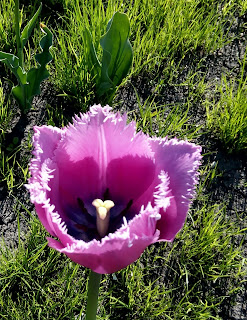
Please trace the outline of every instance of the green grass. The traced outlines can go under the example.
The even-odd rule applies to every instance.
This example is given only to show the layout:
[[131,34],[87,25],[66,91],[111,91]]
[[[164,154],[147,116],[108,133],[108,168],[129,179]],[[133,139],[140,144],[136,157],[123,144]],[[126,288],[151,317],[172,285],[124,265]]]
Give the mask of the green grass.
[[237,1],[239,6],[239,7],[241,11],[240,11],[242,15],[246,13],[247,9],[247,4],[246,0],[239,0]]
[[[7,146],[4,146],[5,142],[6,135],[10,127],[10,123],[13,117],[13,110],[11,110],[11,101],[10,96],[4,94],[4,91],[2,87],[2,83],[0,80],[0,182],[5,181],[9,189],[13,188],[15,184],[14,182],[15,160],[15,154],[16,154],[15,150],[17,141],[15,140]],[[6,151],[7,153],[9,155],[6,155]]]
[[220,85],[217,86],[215,92],[215,97],[212,101],[206,100],[205,102],[207,114],[207,124],[210,131],[213,132],[216,137],[221,140],[227,151],[231,153],[234,151],[247,151],[247,99],[246,84],[247,80],[245,72],[246,54],[242,63],[240,78],[227,80],[229,79],[225,76],[222,77]]
[[28,239],[25,243],[20,243],[17,250],[13,250],[2,248],[0,263],[1,282],[0,313],[1,319],[72,319],[73,314],[80,311],[83,296],[85,297],[85,271],[74,265],[70,261],[50,250],[46,247],[45,233],[43,228],[35,218],[30,225],[30,234]]
[[[47,105],[44,124],[63,126],[67,124],[74,112],[85,111],[96,101],[93,80],[84,55],[83,32],[86,26],[91,32],[97,53],[101,55],[99,40],[105,31],[107,23],[115,11],[126,12],[130,19],[131,29],[130,40],[134,50],[134,61],[130,74],[121,86],[121,90],[134,86],[133,106],[127,110],[129,121],[136,120],[137,128],[150,136],[171,137],[196,141],[206,135],[210,140],[212,136],[221,141],[221,146],[234,154],[247,148],[247,108],[245,58],[241,63],[241,74],[233,80],[223,73],[220,81],[212,91],[212,84],[206,77],[204,62],[209,54],[231,42],[234,36],[228,32],[236,17],[246,13],[246,1],[233,1],[179,0],[92,1],[70,0],[52,0],[52,9],[58,5],[60,18],[53,22],[45,13],[44,22],[53,28],[54,38],[53,61],[49,66],[50,75],[48,86],[55,89],[61,103]],[[241,292],[241,282],[246,281],[247,269],[243,243],[246,236],[244,213],[228,214],[228,198],[222,203],[212,203],[210,195],[211,188],[219,174],[217,166],[210,163],[201,167],[201,176],[196,198],[190,210],[185,226],[173,243],[158,243],[147,248],[139,260],[116,274],[103,276],[100,290],[98,319],[118,320],[123,319],[149,320],[153,319],[176,320],[202,320],[211,319],[224,320],[221,312],[222,306],[234,303],[235,295]],[[37,218],[27,208],[30,204],[22,203],[22,211],[12,208],[19,221],[25,219],[28,231],[22,230],[20,222],[16,231],[19,237],[18,246],[13,248],[2,243],[0,247],[0,319],[12,320],[77,319],[85,312],[88,270],[75,264],[63,255],[47,247],[46,232]],[[21,146],[15,136],[6,146],[6,138],[16,114],[11,97],[3,89],[0,82],[0,187],[4,187],[14,196],[28,178],[28,159],[22,157],[23,148],[31,152],[31,137]],[[1,1],[0,6],[0,50],[15,52],[13,28],[13,1]],[[38,46],[41,32],[37,29],[26,50],[26,69],[33,65],[33,56]],[[176,92],[184,92],[186,97],[182,102],[166,103],[165,93],[168,85]],[[26,22],[38,1],[31,4],[26,0],[27,12],[23,6],[22,20]],[[149,95],[137,84],[141,77],[151,89]],[[194,117],[197,110],[205,113],[200,122]],[[117,98],[112,102],[115,109],[121,108],[122,104]],[[205,153],[215,152],[205,145]],[[51,2],[45,1],[43,6],[47,9]],[[21,240],[26,233],[26,241]],[[186,67],[192,70],[186,73]]]
[[9,49],[13,49],[14,43],[14,32],[12,23],[14,19],[14,0],[4,0],[0,2],[0,51],[8,51]]
[[11,107],[10,105],[11,103],[10,101],[10,97],[4,94],[4,91],[2,86],[2,82],[0,79],[0,141],[3,141],[6,132],[9,128],[9,123],[12,117],[13,110],[12,112]]
[[1,79],[0,81],[0,183],[4,183],[9,191],[11,191],[15,188],[19,188],[24,183],[27,181],[28,173],[28,169],[27,165],[29,159],[25,158],[20,155],[21,150],[26,149],[30,152],[32,148],[31,143],[29,138],[28,142],[24,146],[20,146],[19,137],[16,136],[12,138],[12,140],[7,142],[6,138],[8,134],[11,130],[11,123],[16,115],[16,111],[13,107],[13,101],[11,98],[10,94],[5,94],[3,89]]
[[186,139],[190,141],[195,139],[199,134],[198,132],[201,128],[201,126],[194,124],[189,123],[190,118],[188,115],[189,108],[189,104],[182,105],[180,104],[172,106],[167,105],[157,105],[153,100],[149,102],[149,98],[142,105],[139,100],[139,105],[138,113],[135,112],[133,115],[135,120],[137,124],[137,128],[148,134],[152,136],[166,137],[178,137],[181,139]]
[[101,55],[99,39],[105,32],[107,23],[115,11],[119,10],[126,13],[130,19],[131,31],[130,39],[135,55],[131,75],[136,75],[142,72],[148,73],[151,78],[155,77],[158,71],[160,76],[173,79],[181,61],[187,53],[199,50],[206,54],[222,46],[231,39],[227,37],[227,27],[228,19],[233,15],[237,3],[226,1],[221,11],[213,1],[188,1],[184,0],[172,1],[158,0],[154,2],[142,0],[132,1],[108,1],[107,5],[101,0],[96,5],[91,1],[65,1],[66,16],[61,17],[60,24],[54,31],[56,38],[57,45],[54,51],[53,80],[59,90],[66,93],[76,104],[80,105],[81,109],[85,110],[88,104],[95,99],[93,87],[93,80],[90,75],[90,71],[86,64],[86,58],[84,54],[83,31],[87,28],[91,31],[97,54]]

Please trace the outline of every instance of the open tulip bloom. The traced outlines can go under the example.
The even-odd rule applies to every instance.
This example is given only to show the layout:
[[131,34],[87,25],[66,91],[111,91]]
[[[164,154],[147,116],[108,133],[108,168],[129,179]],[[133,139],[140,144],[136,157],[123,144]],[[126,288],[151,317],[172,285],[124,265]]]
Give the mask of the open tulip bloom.
[[124,268],[138,259],[147,246],[158,241],[172,241],[184,224],[198,178],[198,169],[201,157],[201,147],[189,142],[163,138],[151,138],[141,132],[136,133],[136,127],[134,122],[126,124],[127,116],[112,112],[109,106],[94,105],[88,113],[75,116],[73,123],[62,129],[50,126],[35,127],[33,141],[34,149],[30,167],[31,177],[27,186],[40,220],[48,232],[59,240],[48,238],[49,246],[65,254],[73,261],[90,269],[97,274],[112,273]]

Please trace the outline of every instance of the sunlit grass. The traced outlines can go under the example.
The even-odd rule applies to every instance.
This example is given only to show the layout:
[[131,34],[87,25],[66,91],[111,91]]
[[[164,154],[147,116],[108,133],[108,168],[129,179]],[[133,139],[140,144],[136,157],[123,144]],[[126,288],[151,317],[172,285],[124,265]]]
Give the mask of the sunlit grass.
[[8,188],[11,189],[15,186],[15,182],[16,152],[19,147],[17,146],[18,142],[18,138],[16,137],[7,146],[5,140],[7,132],[10,130],[10,125],[13,118],[14,112],[11,106],[11,99],[9,95],[5,94],[3,89],[1,79],[0,82],[0,183],[4,181],[6,182]]
[[0,141],[1,143],[4,139],[4,138],[6,131],[9,129],[10,123],[11,118],[12,120],[13,110],[11,110],[11,104],[10,97],[5,94],[2,86],[2,82],[0,79]]
[[28,240],[24,243],[19,242],[19,247],[15,250],[8,249],[2,246],[0,260],[0,285],[1,289],[0,300],[0,319],[74,319],[73,315],[79,314],[85,298],[85,270],[76,266],[64,257],[59,255],[54,251],[47,248],[45,236],[47,236],[43,228],[36,218],[31,221]]
[[83,38],[83,33],[86,27],[90,30],[97,53],[101,55],[99,39],[106,31],[107,23],[115,11],[125,12],[130,19],[131,31],[130,39],[134,52],[134,60],[131,75],[135,75],[147,71],[151,78],[156,76],[157,72],[164,77],[172,78],[179,66],[179,62],[189,52],[195,52],[199,49],[204,54],[223,46],[228,41],[227,32],[228,19],[232,16],[236,8],[236,3],[227,1],[220,6],[213,1],[188,1],[184,0],[174,1],[167,0],[147,1],[143,0],[129,1],[114,1],[110,0],[105,3],[101,0],[96,5],[91,1],[76,1],[65,1],[66,15],[60,18],[58,28],[54,32],[57,44],[54,50],[54,67],[53,80],[60,91],[64,91],[73,99],[74,103],[80,103],[83,111],[88,103],[94,99],[92,80],[86,61]]
[[14,41],[14,28],[13,24],[14,16],[14,0],[2,0],[0,3],[0,50],[3,51],[11,49],[13,50],[13,46],[15,46]]
[[246,55],[242,64],[242,69],[239,79],[229,79],[225,76],[222,77],[221,84],[216,87],[215,93],[215,97],[212,101],[208,100],[205,102],[207,114],[207,124],[211,132],[222,142],[224,147],[230,152],[247,150],[247,91],[246,93],[247,85],[246,86],[247,79],[245,73]]

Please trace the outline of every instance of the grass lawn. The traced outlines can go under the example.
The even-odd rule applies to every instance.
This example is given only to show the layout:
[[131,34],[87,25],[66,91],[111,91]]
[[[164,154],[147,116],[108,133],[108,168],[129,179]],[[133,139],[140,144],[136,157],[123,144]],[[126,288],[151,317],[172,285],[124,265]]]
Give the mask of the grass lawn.
[[[136,120],[137,128],[150,136],[175,137],[202,145],[204,157],[200,169],[200,181],[184,227],[172,243],[161,242],[147,248],[139,260],[115,274],[103,276],[100,289],[98,319],[133,319],[200,320],[207,319],[238,320],[246,318],[244,295],[247,275],[246,256],[247,168],[246,163],[247,141],[246,45],[247,2],[243,0],[175,0],[96,0],[43,0],[41,19],[53,33],[52,61],[48,66],[50,77],[43,82],[41,93],[33,102],[33,109],[22,115],[10,92],[16,81],[4,65],[0,65],[0,229],[2,239],[0,250],[0,320],[55,319],[82,320],[85,312],[88,274],[89,270],[76,264],[47,246],[47,233],[36,216],[24,185],[29,177],[28,168],[32,147],[32,125],[47,124],[60,127],[68,124],[74,114],[87,111],[94,103],[107,103],[96,94],[95,80],[87,63],[83,38],[85,27],[90,31],[97,54],[101,59],[102,53],[99,40],[106,30],[107,23],[116,10],[128,14],[131,29],[130,40],[134,54],[133,64],[128,75],[119,87],[111,102],[113,108],[127,113],[129,121]],[[14,0],[1,0],[0,5],[0,51],[16,53],[14,26]],[[28,69],[35,64],[33,57],[42,34],[37,25],[24,53],[24,68]],[[21,20],[24,25],[38,8],[40,1],[23,1],[21,3]]]

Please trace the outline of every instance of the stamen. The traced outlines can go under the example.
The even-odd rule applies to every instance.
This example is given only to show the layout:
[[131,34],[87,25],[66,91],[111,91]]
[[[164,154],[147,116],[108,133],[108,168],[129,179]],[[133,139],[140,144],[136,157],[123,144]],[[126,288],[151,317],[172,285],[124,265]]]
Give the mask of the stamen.
[[100,236],[103,238],[107,233],[109,225],[110,213],[110,209],[115,205],[113,201],[109,200],[103,201],[100,199],[95,199],[92,203],[93,207],[94,205],[96,209],[96,220],[97,230]]
[[101,220],[105,220],[105,219],[107,215],[107,209],[104,207],[100,207],[96,209],[99,216]]
[[96,199],[92,202],[93,206],[95,206],[96,208],[100,208],[98,207],[103,206],[104,202],[100,199]]

